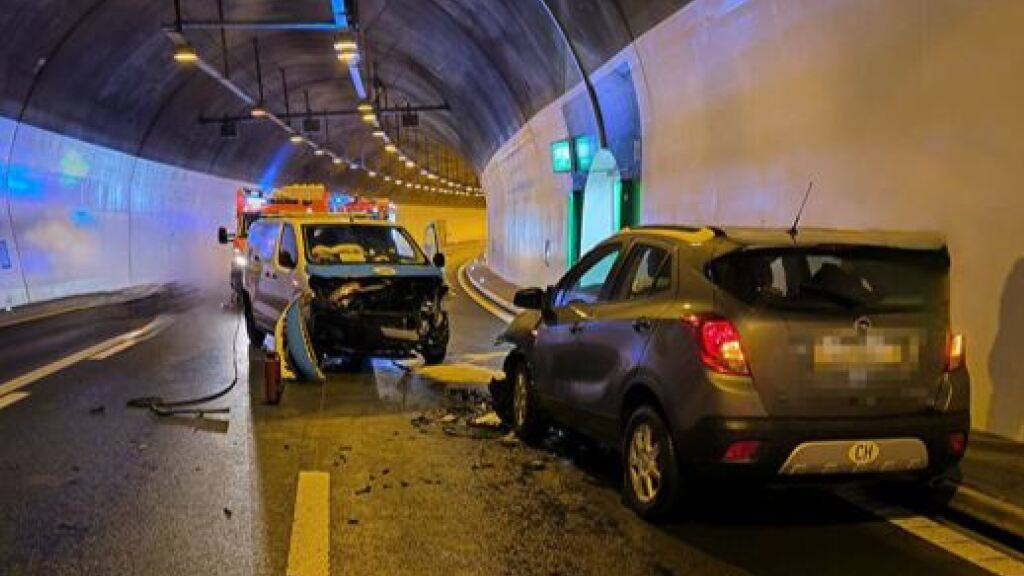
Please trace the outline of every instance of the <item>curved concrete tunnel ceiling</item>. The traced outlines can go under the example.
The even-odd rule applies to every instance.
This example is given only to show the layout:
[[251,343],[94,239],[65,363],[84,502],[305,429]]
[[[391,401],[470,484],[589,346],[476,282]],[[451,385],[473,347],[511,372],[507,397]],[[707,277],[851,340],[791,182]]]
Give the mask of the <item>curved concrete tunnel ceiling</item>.
[[[240,122],[236,139],[221,138],[218,124],[199,124],[198,118],[244,115],[247,109],[237,96],[196,68],[181,66],[170,58],[173,47],[162,27],[175,21],[173,0],[7,0],[0,16],[6,56],[0,62],[0,113],[33,125],[134,154],[204,172],[256,182],[322,179],[333,184],[368,184],[303,146],[289,151],[283,131],[267,122]],[[371,76],[388,90],[390,104],[432,105],[446,102],[451,109],[420,113],[419,141],[425,138],[461,158],[468,170],[480,171],[496,150],[534,114],[580,81],[569,52],[541,0],[349,0],[347,9],[360,28],[363,76],[369,88]],[[254,98],[258,93],[251,39],[259,37],[266,104],[276,112],[284,107],[279,68],[287,70],[291,112],[304,112],[307,89],[313,110],[353,109],[359,99],[343,66],[334,56],[331,32],[290,30],[227,30],[229,78]],[[632,38],[687,3],[683,0],[547,0],[589,73],[629,43]],[[225,20],[331,21],[331,0],[223,0]],[[385,155],[357,116],[330,120],[330,147],[351,158],[361,158],[369,167],[380,167]],[[223,67],[219,29],[186,29],[185,34],[202,58],[218,69]],[[216,0],[180,0],[185,21],[218,21]],[[427,201],[446,199],[424,194]]]

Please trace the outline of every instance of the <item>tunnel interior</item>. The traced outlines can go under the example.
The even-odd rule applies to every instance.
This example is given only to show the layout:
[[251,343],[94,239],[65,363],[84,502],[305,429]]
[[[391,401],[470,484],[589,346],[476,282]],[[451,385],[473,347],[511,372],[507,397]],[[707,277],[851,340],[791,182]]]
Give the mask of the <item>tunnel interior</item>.
[[[311,112],[318,121],[323,111],[353,110],[361,99],[331,46],[338,31],[352,30],[360,41],[361,66],[369,99],[387,98],[388,107],[443,105],[446,109],[419,113],[420,126],[399,134],[399,117],[382,119],[386,129],[407,148],[409,156],[471,181],[499,147],[539,110],[580,81],[555,20],[561,23],[588,74],[629,42],[632,36],[684,3],[635,1],[611,2],[527,2],[428,0],[316,0],[255,2],[182,0],[176,13],[175,1],[139,3],[111,0],[89,2],[16,0],[6,3],[0,18],[0,29],[7,39],[0,112],[8,118],[141,157],[210,174],[252,182],[264,182],[269,178],[348,182],[366,180],[365,175],[338,169],[303,146],[280,161],[283,131],[269,123],[246,120],[250,106],[194,66],[183,66],[171,58],[175,46],[170,37],[180,13],[182,34],[198,55],[252,98],[259,95],[253,41],[259,40],[264,102],[274,111]],[[357,115],[333,117],[310,138],[381,172],[390,164]],[[222,138],[220,118],[239,118],[236,137]],[[283,94],[282,69],[289,89],[287,106]],[[322,29],[300,29],[308,23],[320,23]],[[342,12],[342,20],[334,20],[335,7]],[[297,129],[303,117],[291,121]]]

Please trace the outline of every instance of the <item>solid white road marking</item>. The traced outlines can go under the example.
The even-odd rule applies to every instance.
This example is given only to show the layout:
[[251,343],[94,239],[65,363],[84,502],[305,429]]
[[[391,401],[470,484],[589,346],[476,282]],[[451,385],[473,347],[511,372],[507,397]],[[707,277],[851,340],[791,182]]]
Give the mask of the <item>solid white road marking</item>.
[[926,517],[916,515],[902,507],[882,504],[875,501],[862,491],[846,488],[837,492],[849,502],[892,523],[911,534],[943,549],[952,554],[999,576],[1024,576],[1024,563],[984,543],[973,539],[967,535]]
[[36,381],[51,375],[77,363],[103,353],[122,344],[127,341],[140,338],[158,326],[170,322],[165,317],[161,316],[141,328],[120,335],[86,348],[46,365],[40,367],[6,382],[0,385],[0,397],[20,389]]
[[330,500],[329,495],[330,477],[327,472],[299,472],[286,576],[325,576],[329,574],[329,532]]
[[467,264],[463,264],[458,270],[457,277],[459,283],[463,290],[474,302],[499,319],[506,323],[511,323],[514,317],[500,308],[488,301],[482,296],[478,295],[477,292],[469,287],[465,271]]
[[90,360],[104,360],[138,344],[154,337],[164,330],[168,326],[174,321],[168,316],[159,316],[152,322],[140,329],[141,333],[131,336],[121,343],[98,353],[90,357]]
[[15,392],[1,396],[0,397],[0,410],[1,410],[21,400],[30,395],[28,392]]

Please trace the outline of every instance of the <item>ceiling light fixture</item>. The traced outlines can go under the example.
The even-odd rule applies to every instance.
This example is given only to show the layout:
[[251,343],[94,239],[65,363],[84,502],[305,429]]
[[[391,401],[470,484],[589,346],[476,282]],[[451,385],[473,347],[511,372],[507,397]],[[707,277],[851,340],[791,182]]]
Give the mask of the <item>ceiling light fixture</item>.
[[184,64],[190,64],[198,62],[198,55],[194,47],[187,42],[183,42],[175,47],[173,58],[176,62]]

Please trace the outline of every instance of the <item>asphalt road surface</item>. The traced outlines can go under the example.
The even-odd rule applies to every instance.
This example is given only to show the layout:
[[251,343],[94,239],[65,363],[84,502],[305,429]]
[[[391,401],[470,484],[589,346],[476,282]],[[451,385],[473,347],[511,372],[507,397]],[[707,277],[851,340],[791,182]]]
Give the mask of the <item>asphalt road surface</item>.
[[[619,504],[617,465],[605,450],[564,434],[553,436],[541,450],[501,441],[502,431],[470,427],[452,416],[478,409],[487,381],[500,367],[504,352],[492,344],[502,324],[467,297],[453,273],[479,246],[464,246],[450,252],[454,335],[448,363],[427,369],[384,361],[336,367],[325,385],[289,383],[280,406],[263,405],[261,352],[248,347],[236,313],[221,306],[222,295],[175,293],[134,304],[73,313],[0,331],[0,573],[7,574],[619,574],[899,574],[958,575],[987,573],[979,564],[1005,574],[1020,573],[1021,563],[964,532],[890,502],[873,509],[845,493],[819,488],[757,490],[739,489],[711,492],[678,520],[657,526],[640,521]],[[240,385],[210,405],[230,407],[229,415],[162,417],[125,405],[132,397],[156,395],[172,400],[206,394],[232,382],[235,344]]]

